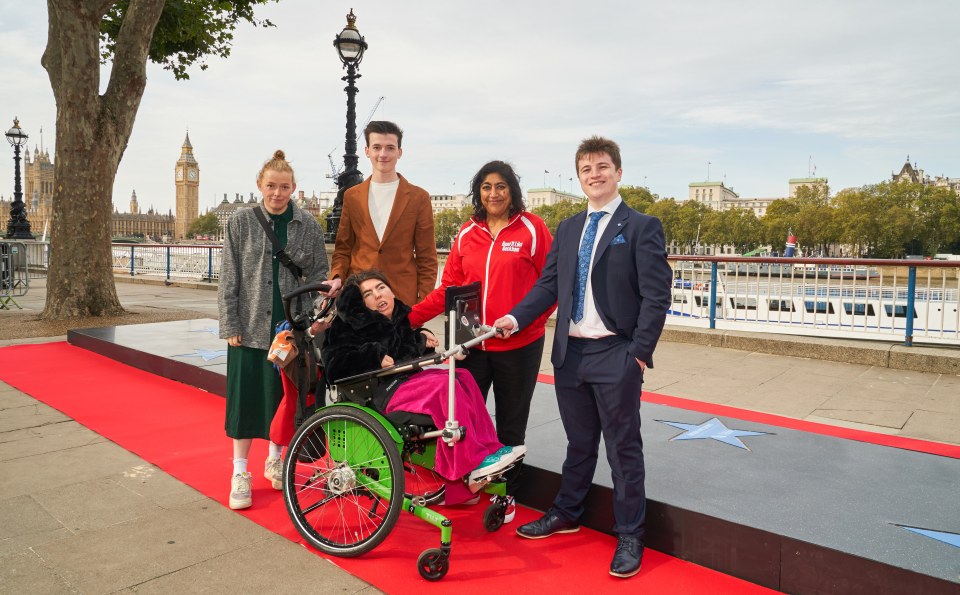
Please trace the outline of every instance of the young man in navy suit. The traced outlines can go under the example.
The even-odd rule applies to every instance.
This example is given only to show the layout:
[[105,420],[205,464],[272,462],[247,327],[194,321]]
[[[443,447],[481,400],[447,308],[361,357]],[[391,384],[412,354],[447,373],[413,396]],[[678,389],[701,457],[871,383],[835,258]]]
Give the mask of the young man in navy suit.
[[519,536],[536,539],[578,531],[585,498],[591,486],[597,462],[600,436],[604,438],[614,486],[614,528],[618,541],[609,574],[625,578],[639,573],[644,550],[643,541],[646,507],[644,481],[645,475],[639,411],[644,368],[653,366],[652,355],[661,333],[671,300],[672,269],[667,262],[663,229],[660,220],[628,208],[619,195],[618,184],[622,176],[619,146],[609,139],[594,137],[582,141],[575,158],[579,182],[588,199],[588,209],[560,223],[540,279],[522,301],[494,324],[508,336],[557,303],[557,320],[552,351],[558,405],[568,442],[560,488],[551,507],[542,518],[517,528]]

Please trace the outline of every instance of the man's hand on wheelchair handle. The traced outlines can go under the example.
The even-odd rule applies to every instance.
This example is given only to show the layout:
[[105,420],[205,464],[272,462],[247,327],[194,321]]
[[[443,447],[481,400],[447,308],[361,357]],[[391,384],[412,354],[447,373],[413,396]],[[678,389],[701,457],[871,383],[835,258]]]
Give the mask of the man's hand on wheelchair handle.
[[389,355],[385,355],[382,360],[381,363],[381,368],[387,368],[391,366],[395,363],[393,358]]
[[497,336],[504,339],[509,337],[516,330],[517,326],[512,317],[508,316],[503,316],[494,322],[493,327],[497,329]]

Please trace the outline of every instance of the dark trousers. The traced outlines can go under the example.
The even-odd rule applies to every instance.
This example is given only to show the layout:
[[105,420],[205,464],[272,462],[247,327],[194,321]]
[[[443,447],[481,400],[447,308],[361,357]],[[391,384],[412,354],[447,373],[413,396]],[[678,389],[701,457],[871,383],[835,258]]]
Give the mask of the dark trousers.
[[[473,349],[461,365],[473,375],[485,400],[492,385],[494,395],[496,428],[498,440],[506,446],[515,446],[524,444],[532,396],[537,382],[544,344],[544,336],[523,347],[508,351],[488,351]],[[513,495],[518,491],[521,466],[517,465],[505,475],[508,494]]]
[[642,372],[634,357],[627,353],[628,342],[620,336],[598,339],[569,338],[564,364],[555,370],[556,390],[560,414],[568,442],[566,457],[562,469],[561,487],[554,501],[554,508],[569,521],[577,521],[584,512],[583,502],[592,484],[598,457],[600,436],[604,438],[607,457],[612,473],[614,496],[615,534],[643,537],[646,508],[644,480],[645,472],[639,413]]

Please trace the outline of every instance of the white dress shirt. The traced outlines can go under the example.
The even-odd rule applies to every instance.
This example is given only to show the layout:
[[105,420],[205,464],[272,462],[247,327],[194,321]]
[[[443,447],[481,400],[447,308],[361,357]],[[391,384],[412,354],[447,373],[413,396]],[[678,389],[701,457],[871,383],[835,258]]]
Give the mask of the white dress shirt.
[[[592,281],[593,266],[597,251],[597,246],[607,226],[613,218],[613,214],[622,202],[622,198],[618,196],[599,210],[608,214],[600,218],[589,265],[584,302],[584,312],[583,317],[579,323],[570,320],[569,331],[569,336],[594,339],[609,336],[615,333],[606,328],[597,310],[592,290]],[[588,206],[586,219],[580,235],[580,242],[582,243],[591,214],[598,211]]]

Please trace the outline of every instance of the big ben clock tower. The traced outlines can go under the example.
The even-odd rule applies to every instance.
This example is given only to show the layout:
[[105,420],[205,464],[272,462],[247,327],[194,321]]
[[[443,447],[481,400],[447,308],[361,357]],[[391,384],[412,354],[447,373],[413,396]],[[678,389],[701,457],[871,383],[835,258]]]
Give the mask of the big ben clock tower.
[[190,226],[199,216],[199,168],[193,154],[193,148],[187,132],[182,148],[181,155],[175,166],[176,204],[175,239],[185,239]]

